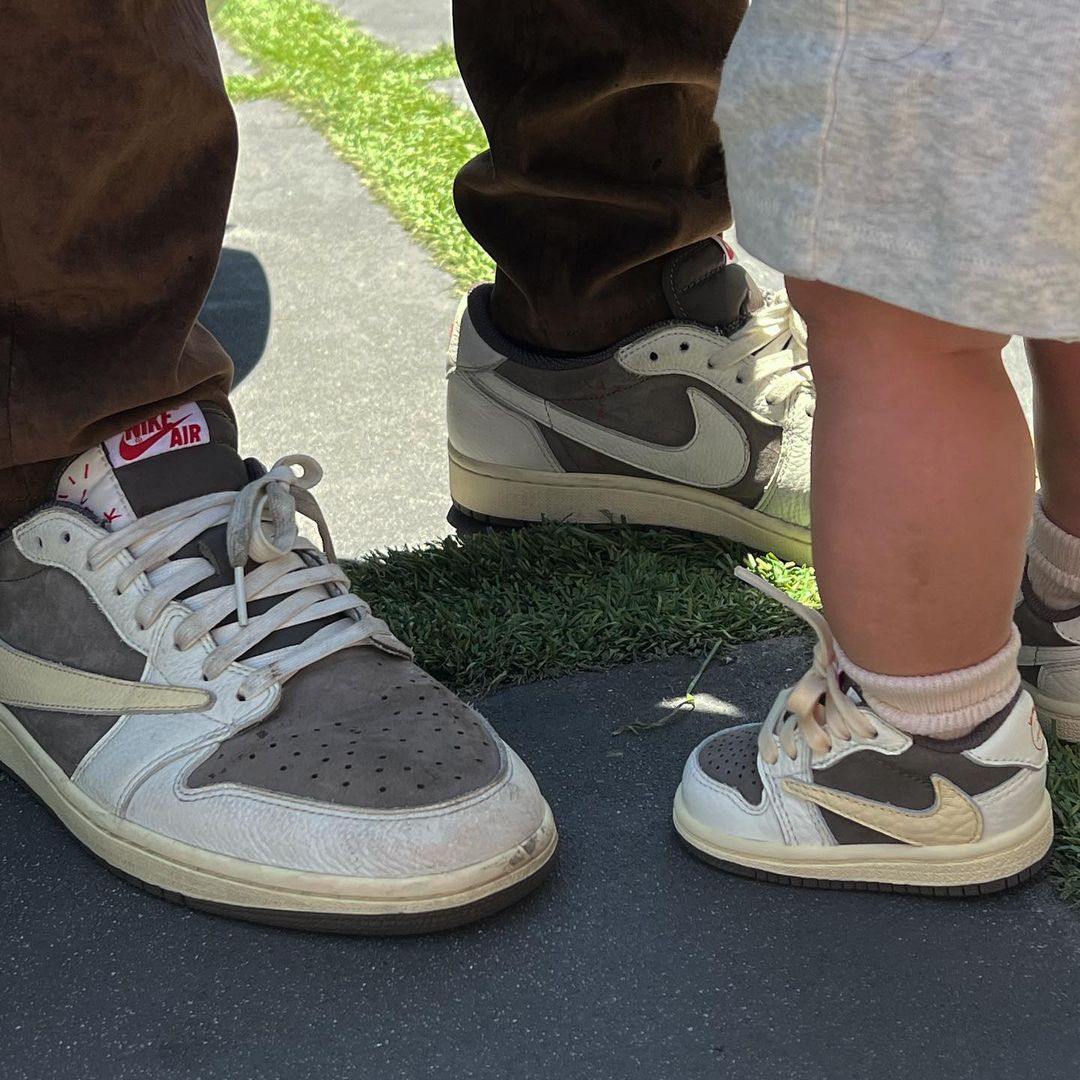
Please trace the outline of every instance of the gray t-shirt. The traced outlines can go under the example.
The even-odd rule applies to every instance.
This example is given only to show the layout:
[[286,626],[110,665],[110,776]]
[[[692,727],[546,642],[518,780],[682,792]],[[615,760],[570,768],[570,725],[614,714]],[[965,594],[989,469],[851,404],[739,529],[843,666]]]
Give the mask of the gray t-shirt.
[[739,239],[756,256],[793,276],[826,281],[955,323],[1036,337],[1080,340],[1080,0],[755,0],[733,44],[723,75],[717,116],[728,157],[728,174]]

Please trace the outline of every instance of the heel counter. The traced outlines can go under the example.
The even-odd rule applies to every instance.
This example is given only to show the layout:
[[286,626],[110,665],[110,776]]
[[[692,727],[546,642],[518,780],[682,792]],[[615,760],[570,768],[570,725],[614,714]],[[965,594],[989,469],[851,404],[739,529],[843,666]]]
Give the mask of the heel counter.
[[449,374],[447,392],[447,424],[450,444],[456,452],[476,461],[500,466],[552,472],[563,471],[547,445],[536,423],[496,401],[473,383],[466,371],[456,368]]

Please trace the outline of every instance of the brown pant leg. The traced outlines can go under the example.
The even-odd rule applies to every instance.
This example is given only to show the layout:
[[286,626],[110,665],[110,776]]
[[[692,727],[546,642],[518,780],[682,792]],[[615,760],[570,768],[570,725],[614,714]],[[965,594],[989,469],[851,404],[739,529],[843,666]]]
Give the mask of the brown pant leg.
[[727,228],[731,221],[719,135],[713,118],[722,62],[745,9],[747,0],[461,0],[454,0],[455,39],[460,67],[492,147],[461,170],[454,193],[463,223],[498,263],[492,313],[505,334],[566,352],[600,348],[670,314],[660,291],[659,268],[663,255]]
[[0,0],[0,527],[41,502],[57,459],[74,454],[163,407],[195,398],[226,404],[233,369],[224,351],[195,320],[218,261],[235,165],[236,130],[202,0]]

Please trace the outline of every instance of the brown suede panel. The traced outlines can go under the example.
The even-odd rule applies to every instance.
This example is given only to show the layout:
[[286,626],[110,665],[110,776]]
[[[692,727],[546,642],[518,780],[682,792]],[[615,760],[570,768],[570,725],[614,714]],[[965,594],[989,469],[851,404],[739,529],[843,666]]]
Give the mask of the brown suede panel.
[[[976,763],[955,750],[937,750],[925,745],[913,745],[900,755],[887,755],[871,750],[853,752],[825,770],[813,770],[814,782],[818,785],[897,807],[917,811],[929,810],[935,801],[931,776],[940,775],[971,796],[983,793],[1007,781],[1020,770],[1015,766],[987,766]],[[832,813],[826,818],[838,843],[890,842],[875,832]]]
[[730,729],[720,732],[702,746],[698,756],[698,763],[705,774],[717,782],[733,788],[751,805],[759,805],[763,794],[763,785],[757,766],[759,728],[755,726]]
[[664,255],[724,230],[731,222],[723,155],[714,113],[723,60],[746,7],[746,0],[667,0],[662,4],[625,0],[547,0],[540,4],[492,4],[484,0],[454,0],[455,39],[460,69],[487,133],[491,149],[466,165],[457,178],[455,198],[463,223],[500,266],[492,301],[496,323],[505,333],[541,348],[575,352],[595,351],[669,315],[660,284]]
[[[37,573],[0,581],[0,640],[25,653],[82,670],[128,680],[139,680],[145,666],[145,657],[120,640],[107,619],[77,580],[59,568],[37,567]],[[9,538],[0,543],[0,549],[15,543]],[[4,564],[11,562],[10,551],[5,551]]]
[[119,716],[83,715],[41,711],[11,706],[11,711],[27,731],[65,773],[70,777],[82,760],[98,741],[113,727]]
[[281,704],[274,716],[232,737],[192,772],[187,783],[196,789],[231,782],[333,804],[376,809],[413,809],[465,796],[497,780],[505,766],[500,741],[485,720],[415,665],[367,646],[342,651],[303,671],[284,685]]
[[[77,581],[61,569],[41,567],[22,557],[10,535],[0,540],[0,641],[29,654],[80,670],[135,681],[141,677],[146,659],[119,639],[108,620]],[[44,750],[69,775],[97,741],[112,727],[118,717],[88,716],[14,707],[12,711]]]

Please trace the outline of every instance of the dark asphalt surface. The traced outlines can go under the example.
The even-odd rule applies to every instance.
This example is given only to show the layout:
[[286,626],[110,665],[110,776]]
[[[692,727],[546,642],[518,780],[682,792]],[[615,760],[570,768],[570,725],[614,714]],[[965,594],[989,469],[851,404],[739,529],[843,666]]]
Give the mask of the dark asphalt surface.
[[0,778],[0,1019],[0,1074],[5,1080],[167,1078],[190,1080],[296,1080],[547,1077],[598,1080],[657,1080],[722,1077],[991,1078],[1038,1072],[1041,1080],[1076,1077],[1080,1068],[1080,915],[1060,902],[1046,878],[1009,896],[960,901],[792,890],[726,876],[688,857],[671,836],[669,804],[684,756],[705,733],[742,715],[757,717],[806,656],[799,640],[741,648],[734,663],[712,667],[701,690],[723,715],[697,713],[654,735],[612,737],[615,725],[656,715],[659,699],[682,692],[697,662],[680,660],[501,691],[483,708],[534,768],[558,816],[564,838],[558,874],[529,902],[472,929],[420,939],[343,939],[268,930],[173,908],[112,879],[15,781]]

